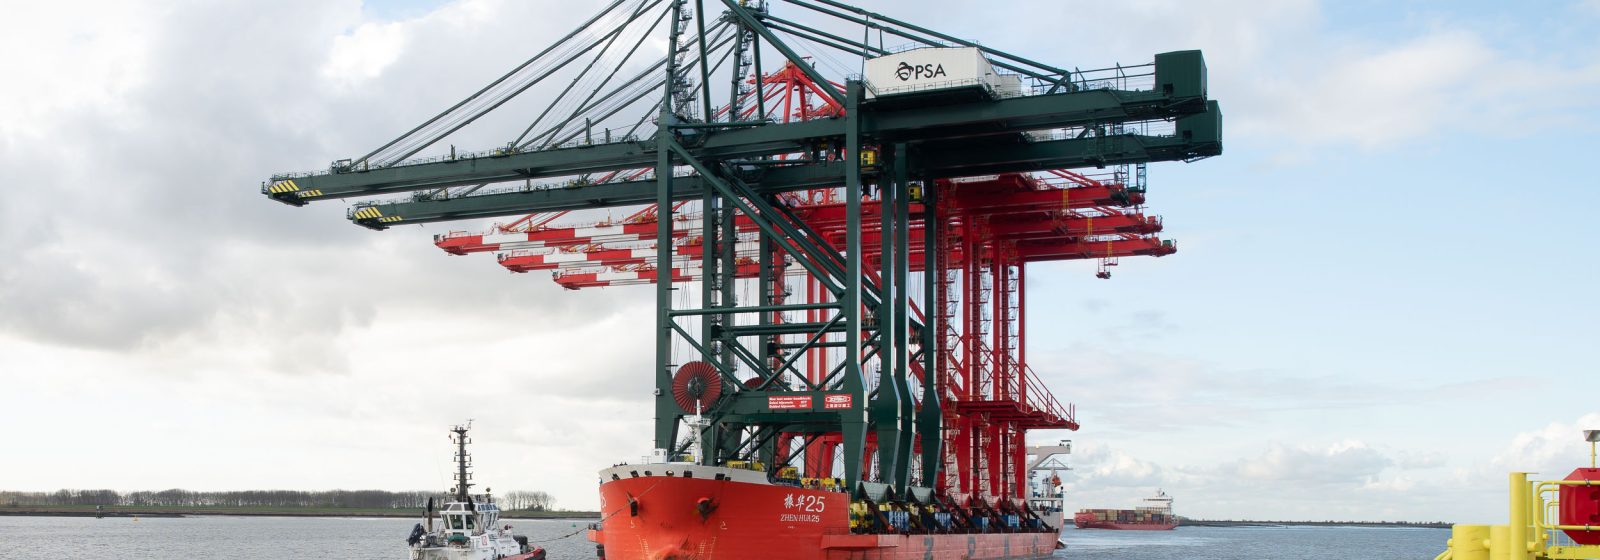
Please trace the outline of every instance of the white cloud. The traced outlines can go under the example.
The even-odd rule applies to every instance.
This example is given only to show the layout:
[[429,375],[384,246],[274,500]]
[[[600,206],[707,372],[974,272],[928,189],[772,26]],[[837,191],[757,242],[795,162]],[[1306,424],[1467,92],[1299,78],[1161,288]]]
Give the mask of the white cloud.
[[1486,62],[1495,58],[1495,53],[1469,33],[1444,33],[1365,53],[1334,53],[1323,62],[1309,64],[1302,71],[1264,79],[1259,85],[1266,87],[1273,101],[1261,119],[1245,119],[1239,132],[1328,141],[1350,142],[1369,147],[1422,135],[1460,115],[1467,97],[1480,88],[1473,83],[1482,79]]
[[1367,484],[1375,481],[1380,473],[1394,464],[1393,460],[1361,441],[1344,441],[1325,446],[1290,446],[1274,442],[1262,455],[1224,466],[1223,471],[1245,479],[1276,483],[1312,484]]
[[1582,439],[1583,430],[1600,430],[1600,411],[1585,414],[1572,422],[1553,422],[1542,428],[1517,434],[1508,446],[1490,460],[1488,464],[1491,470],[1497,474],[1514,471],[1537,473],[1543,478],[1562,478],[1581,463],[1589,454],[1589,444]]
[[[433,488],[436,468],[449,458],[442,428],[469,418],[476,418],[480,478],[498,488],[543,489],[569,507],[592,507],[595,468],[648,452],[648,407],[649,332],[625,327],[650,310],[647,299],[633,298],[631,305],[581,320],[508,313],[501,317],[452,315],[404,306],[378,309],[372,327],[346,330],[327,343],[337,345],[338,367],[313,361],[285,366],[283,361],[317,346],[309,337],[285,336],[244,325],[207,340],[186,340],[204,349],[153,350],[140,355],[92,349],[72,349],[0,339],[0,371],[6,372],[8,390],[0,395],[0,409],[21,417],[50,416],[66,403],[79,412],[53,423],[51,429],[18,435],[12,445],[49,452],[49,462],[13,464],[5,481],[9,488],[47,489],[63,485],[97,485],[129,490],[162,487],[209,489],[276,487],[313,488]],[[176,465],[168,452],[184,448],[186,442],[207,442],[203,458],[187,452]],[[597,339],[616,345],[610,352],[584,351]],[[283,375],[299,367],[322,375]],[[333,469],[306,469],[306,465],[330,461]],[[114,453],[118,461],[95,460]]]
[[6,73],[8,86],[0,89],[0,138],[18,141],[47,133],[50,120],[75,111],[125,109],[122,96],[146,82],[149,48],[154,39],[151,26],[157,14],[131,2],[118,2],[85,11],[81,6],[64,3],[26,3],[7,7],[7,24],[0,22],[0,52],[7,53],[0,65]]
[[1169,474],[1158,465],[1137,458],[1125,451],[1102,444],[1087,443],[1076,446],[1072,460],[1074,467],[1073,483],[1079,488],[1088,487],[1152,487],[1167,483]]
[[1571,56],[1558,51],[1530,52],[1500,25],[1444,16],[1399,24],[1399,30],[1370,35],[1330,27],[1322,11],[1325,3],[1316,1],[1199,3],[1170,0],[1146,0],[1135,2],[1097,3],[1069,2],[1038,10],[1039,17],[1016,20],[1009,11],[995,10],[980,21],[994,26],[1021,27],[1015,38],[1059,34],[1059,21],[1113,22],[1074,27],[1060,47],[992,41],[989,46],[1052,53],[1042,59],[1071,61],[1080,68],[1146,62],[1151,52],[1199,48],[1206,54],[1212,96],[1221,101],[1229,139],[1275,150],[1282,161],[1308,162],[1312,149],[1330,146],[1355,146],[1370,150],[1462,133],[1490,136],[1524,135],[1590,118],[1598,102],[1588,93],[1600,84],[1600,69],[1591,56]]
[[[1600,75],[1593,68],[1569,67],[1557,61],[1518,58],[1487,42],[1475,31],[1439,30],[1399,43],[1336,47],[1313,56],[1285,58],[1279,71],[1268,70],[1248,81],[1253,93],[1243,100],[1261,107],[1238,112],[1233,129],[1246,136],[1287,139],[1300,144],[1352,144],[1371,149],[1425,137],[1466,132],[1481,134],[1529,134],[1570,117],[1575,109],[1594,106],[1593,98],[1579,93],[1600,83]],[[1548,95],[1529,95],[1525,84],[1538,84]]]
[[1394,520],[1445,520],[1457,522],[1502,522],[1506,472],[1529,471],[1540,473],[1536,478],[1562,478],[1575,467],[1587,466],[1588,450],[1580,431],[1600,428],[1600,412],[1592,412],[1570,422],[1560,421],[1513,436],[1510,444],[1497,451],[1494,446],[1454,449],[1452,453],[1371,444],[1360,440],[1289,444],[1268,442],[1256,452],[1238,458],[1218,461],[1204,457],[1158,453],[1137,454],[1119,447],[1094,442],[1080,443],[1070,461],[1074,469],[1066,479],[1070,500],[1078,507],[1126,507],[1162,488],[1179,499],[1179,514],[1199,518]]
[[337,37],[327,61],[322,68],[323,76],[347,88],[356,86],[367,80],[378,76],[404,54],[406,34],[402,23],[363,23],[350,33]]
[[[109,486],[129,490],[156,487],[433,487],[431,461],[448,459],[440,429],[473,415],[481,420],[484,476],[499,488],[547,489],[575,508],[592,505],[595,468],[648,450],[647,380],[649,331],[623,326],[649,314],[649,289],[565,292],[541,274],[509,275],[490,259],[449,257],[431,246],[424,227],[378,235],[349,225],[337,202],[296,210],[266,201],[254,187],[272,172],[314,167],[388,139],[503,72],[539,47],[529,40],[569,26],[584,14],[552,11],[539,3],[461,2],[400,23],[363,22],[358,1],[305,1],[266,4],[204,3],[171,10],[157,3],[120,2],[94,9],[39,4],[0,21],[0,64],[15,87],[0,88],[0,163],[9,191],[0,201],[0,370],[0,410],[46,415],[67,406],[86,412],[21,445],[51,458],[8,467],[5,484],[12,487]],[[195,440],[211,446],[202,460],[167,453]],[[110,451],[128,460],[107,463],[86,455],[61,469],[67,455]],[[354,88],[322,69],[361,71],[366,81]],[[305,467],[331,454],[342,466],[330,474]]]

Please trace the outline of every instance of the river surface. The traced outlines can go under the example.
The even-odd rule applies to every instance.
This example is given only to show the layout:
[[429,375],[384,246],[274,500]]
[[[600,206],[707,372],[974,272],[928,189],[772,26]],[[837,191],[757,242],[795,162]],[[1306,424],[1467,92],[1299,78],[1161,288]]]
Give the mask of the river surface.
[[[416,520],[404,519],[235,517],[211,516],[180,518],[118,518],[0,517],[0,560],[291,560],[314,559],[343,560],[403,560],[408,557],[403,540]],[[1067,530],[1064,536],[1070,547],[1056,557],[1089,560],[1206,560],[1229,559],[1317,560],[1331,558],[1369,560],[1429,560],[1442,550],[1449,535],[1445,529],[1323,527],[1251,528],[1184,527],[1166,532],[1086,530]],[[585,540],[582,530],[588,521],[536,520],[510,520],[518,532],[545,546],[551,560],[590,560],[595,558],[593,545]]]

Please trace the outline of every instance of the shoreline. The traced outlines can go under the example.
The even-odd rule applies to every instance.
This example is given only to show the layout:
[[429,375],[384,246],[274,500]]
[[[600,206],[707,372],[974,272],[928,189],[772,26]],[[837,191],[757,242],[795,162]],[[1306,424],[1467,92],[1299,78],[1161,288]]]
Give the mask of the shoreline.
[[1329,521],[1300,521],[1202,520],[1182,519],[1179,526],[1202,527],[1351,527],[1374,528],[1412,528],[1449,529],[1452,524],[1444,522],[1351,522]]
[[[180,507],[160,508],[118,507],[98,512],[91,507],[74,506],[66,507],[0,507],[0,517],[93,517],[100,516],[104,518],[177,518],[203,516],[271,517],[371,518],[422,518],[422,510],[374,510],[319,508],[295,509],[261,508],[204,508]],[[534,520],[590,521],[599,518],[599,512],[561,511],[557,512],[501,512],[501,519]]]

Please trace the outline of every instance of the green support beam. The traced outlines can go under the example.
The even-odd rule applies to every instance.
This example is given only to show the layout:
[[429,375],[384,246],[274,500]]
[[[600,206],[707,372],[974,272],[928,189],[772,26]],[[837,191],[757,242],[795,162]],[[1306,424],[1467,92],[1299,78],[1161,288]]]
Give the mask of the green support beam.
[[[1092,167],[1125,163],[1184,160],[1221,154],[1220,113],[1207,113],[1180,121],[1180,130],[1191,132],[1189,139],[1179,137],[1125,135],[1103,138],[1079,138],[1038,142],[997,143],[970,147],[928,147],[916,174],[931,178]],[[367,228],[382,229],[390,226],[506,216],[536,212],[637,205],[656,202],[656,180],[649,180],[488,194],[452,199],[381,203],[365,206],[374,212],[352,212],[352,221]],[[765,195],[843,184],[845,167],[839,161],[772,168],[746,181],[754,191]],[[672,182],[672,201],[698,199],[706,187],[701,177],[677,177]]]
[[[1179,83],[1170,92],[1095,90],[994,100],[980,100],[941,106],[876,111],[872,119],[863,120],[861,133],[864,143],[909,142],[970,138],[1035,130],[1173,118],[1205,112],[1204,85]],[[310,175],[279,175],[262,188],[274,200],[296,205],[319,200],[362,197],[441,188],[646,168],[657,162],[654,142],[618,142],[596,145],[458,158],[367,170]],[[844,137],[843,119],[821,119],[710,132],[695,136],[688,148],[697,159],[726,161],[808,151],[809,147]],[[1194,73],[1173,72],[1174,80]],[[1193,60],[1182,59],[1183,64],[1192,68]]]

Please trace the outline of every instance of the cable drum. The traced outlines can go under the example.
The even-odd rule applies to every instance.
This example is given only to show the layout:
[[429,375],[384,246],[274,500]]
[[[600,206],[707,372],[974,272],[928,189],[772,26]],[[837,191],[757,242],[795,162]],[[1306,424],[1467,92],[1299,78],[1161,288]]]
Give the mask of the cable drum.
[[674,400],[685,411],[696,412],[710,408],[722,394],[721,378],[713,365],[703,361],[690,361],[681,366],[674,375],[672,387]]

